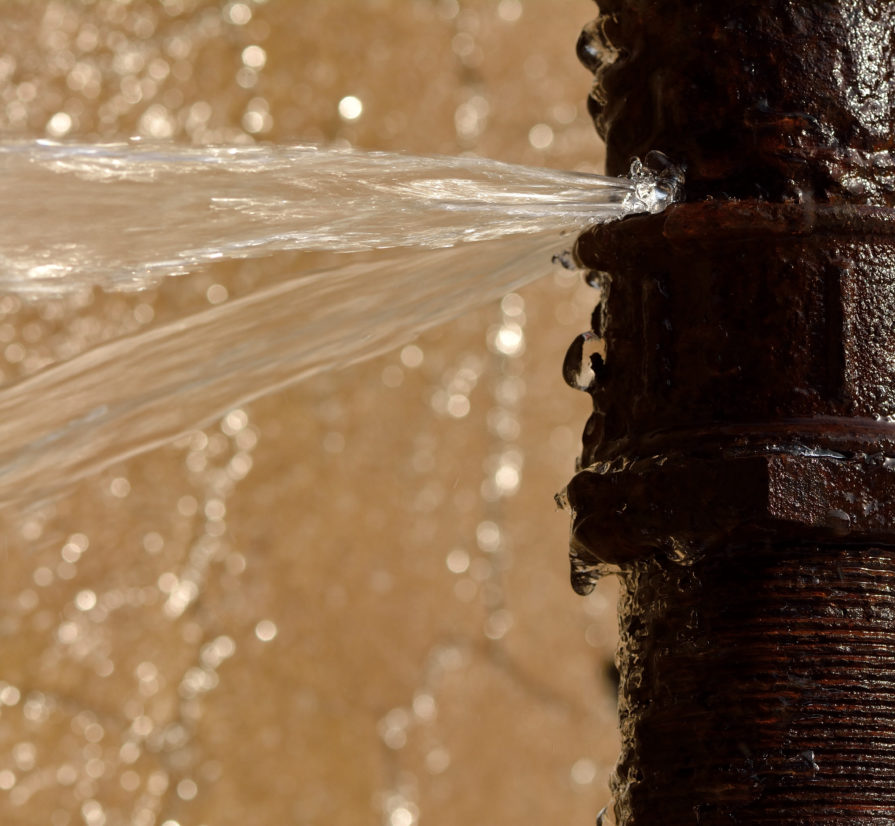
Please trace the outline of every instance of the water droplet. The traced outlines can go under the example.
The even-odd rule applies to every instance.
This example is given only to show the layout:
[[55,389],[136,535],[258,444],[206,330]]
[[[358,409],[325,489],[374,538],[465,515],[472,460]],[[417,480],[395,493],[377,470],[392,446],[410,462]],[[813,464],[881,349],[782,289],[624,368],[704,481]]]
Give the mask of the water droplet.
[[412,707],[415,715],[421,719],[428,721],[434,719],[437,713],[437,705],[433,696],[422,691],[414,696]]
[[605,318],[603,310],[603,303],[601,302],[596,304],[591,316],[591,330],[601,335],[605,332]]
[[511,356],[519,355],[523,351],[524,345],[524,332],[521,326],[515,322],[507,321],[498,329],[492,343],[492,348],[504,355]]
[[598,114],[608,101],[608,96],[601,81],[597,81],[592,86],[588,98],[588,106],[593,117],[593,109],[595,108]]
[[176,788],[177,796],[184,801],[189,801],[194,799],[198,793],[198,786],[191,778],[185,778],[179,782]]
[[596,822],[596,826],[616,826],[616,821],[613,806],[606,806],[598,814]]
[[243,49],[241,56],[243,63],[250,68],[258,70],[262,69],[266,63],[267,57],[265,50],[256,44],[252,44]]
[[576,51],[578,59],[587,70],[595,74],[600,68],[613,64],[618,56],[618,52],[610,43],[605,32],[605,24],[609,18],[605,16],[600,16],[586,25],[582,30],[576,45]]
[[497,10],[497,14],[500,19],[506,22],[515,22],[519,20],[523,13],[523,8],[521,0],[500,0]]
[[448,553],[446,559],[447,568],[453,573],[458,574],[464,573],[468,570],[470,563],[469,555],[463,548],[455,548]]
[[206,297],[209,303],[213,305],[221,304],[227,300],[230,294],[224,285],[215,283],[209,286],[206,292]]
[[7,791],[13,788],[16,782],[16,775],[10,770],[6,769],[0,772],[0,790]]
[[352,121],[358,119],[361,115],[363,111],[363,103],[357,96],[349,95],[342,98],[339,102],[338,107],[338,111],[341,118],[348,121]]
[[252,10],[248,4],[240,2],[229,3],[224,12],[224,19],[235,25],[245,25],[252,19]]
[[548,124],[542,123],[538,123],[529,130],[529,142],[533,148],[540,150],[545,150],[551,146],[554,140],[554,134],[553,130]]
[[[602,92],[602,86],[597,83],[588,96],[586,102],[587,113],[594,122],[599,122],[601,117],[603,108],[605,104],[600,102],[600,96],[606,97]],[[595,97],[595,89],[598,96]]]
[[65,136],[71,131],[73,123],[71,116],[65,112],[57,112],[51,117],[46,126],[46,131],[53,137],[59,138]]
[[97,603],[97,599],[96,595],[92,590],[84,589],[78,593],[75,599],[75,604],[78,609],[85,612],[90,610],[95,607]]
[[564,250],[563,252],[553,255],[552,259],[552,263],[561,265],[564,269],[573,271],[579,269],[572,252],[569,250]]
[[13,760],[19,769],[26,771],[30,771],[35,765],[37,753],[35,746],[29,742],[22,742],[13,747],[12,754]]
[[19,701],[21,697],[21,692],[16,686],[0,682],[0,704],[8,706],[15,706]]
[[584,279],[588,286],[601,291],[605,291],[607,288],[611,277],[608,272],[601,270],[591,270],[591,271],[586,272]]
[[402,708],[394,708],[379,722],[378,730],[383,742],[390,748],[396,750],[403,748],[407,741],[406,731],[411,722],[408,712]]
[[570,387],[587,392],[591,390],[600,378],[605,366],[604,358],[600,352],[604,347],[604,340],[591,331],[587,331],[578,336],[571,344],[564,359],[562,370],[564,380]]
[[597,766],[590,758],[581,758],[572,765],[570,775],[573,782],[578,785],[588,785],[594,782],[597,772]]
[[120,498],[126,498],[131,491],[131,486],[129,481],[124,477],[117,477],[110,482],[109,490],[113,497]]
[[450,754],[445,748],[439,746],[434,748],[426,755],[425,764],[428,771],[433,775],[443,773],[448,767],[451,761]]
[[692,566],[701,556],[699,547],[695,546],[691,546],[672,536],[669,546],[665,548],[665,556],[672,562],[679,565],[687,567]]
[[815,752],[812,750],[806,750],[800,753],[800,756],[805,763],[815,772],[820,770],[820,766],[815,759]]
[[830,509],[827,513],[827,526],[837,535],[844,535],[849,533],[851,525],[851,519],[848,513],[840,509]]
[[415,818],[412,812],[407,808],[402,806],[394,809],[391,813],[389,819],[391,826],[412,826],[415,822]]
[[277,626],[273,621],[265,619],[258,622],[255,628],[255,634],[258,639],[263,642],[270,642],[277,636],[278,630]]
[[416,345],[413,344],[405,346],[401,351],[400,356],[401,361],[406,367],[413,368],[419,367],[422,363],[424,358],[424,354],[421,348]]
[[483,632],[488,639],[496,641],[504,638],[513,625],[513,614],[508,610],[504,608],[495,611],[488,616],[484,624]]
[[487,520],[481,522],[476,528],[476,537],[479,548],[486,553],[493,553],[499,550],[501,542],[501,531],[499,526],[493,521]]
[[591,593],[594,589],[597,583],[602,577],[602,572],[597,565],[585,563],[572,552],[570,554],[570,579],[573,590],[580,596],[585,596]]

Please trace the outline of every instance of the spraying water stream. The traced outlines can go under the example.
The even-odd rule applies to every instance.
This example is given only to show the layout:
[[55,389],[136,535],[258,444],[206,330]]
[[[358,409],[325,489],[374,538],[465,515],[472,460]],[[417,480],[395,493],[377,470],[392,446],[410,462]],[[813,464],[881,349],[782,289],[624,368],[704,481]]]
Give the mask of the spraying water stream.
[[246,258],[283,250],[353,252],[401,247],[442,248],[521,235],[562,232],[635,212],[661,210],[672,194],[641,170],[632,180],[525,167],[474,157],[424,157],[302,145],[284,147],[256,146],[196,148],[134,143],[84,145],[38,141],[0,144],[0,288],[30,295],[53,294],[89,286],[141,289],[166,276],[178,275],[222,258]]
[[[574,62],[573,43],[594,10],[589,0],[335,0],[283,3],[242,0],[48,2],[10,4],[0,65],[0,189],[4,194],[0,301],[0,395],[4,400],[3,544],[0,819],[5,824],[117,826],[262,824],[440,826],[462,823],[592,822],[615,758],[613,688],[597,675],[614,656],[615,602],[609,580],[587,599],[570,599],[566,573],[567,516],[551,512],[550,494],[568,479],[589,399],[564,388],[558,370],[567,345],[587,325],[594,298],[578,273],[549,265],[600,208],[598,192],[562,230],[551,222],[542,243],[522,229],[496,239],[428,247],[407,236],[435,215],[417,196],[378,227],[409,246],[354,252],[311,251],[222,247],[297,229],[283,204],[315,166],[290,170],[285,146],[297,139],[418,152],[471,153],[564,170],[598,164],[603,153],[583,104],[589,81]],[[346,250],[346,233],[360,230],[371,187],[343,211],[323,176],[311,221],[340,221],[332,248]],[[272,380],[295,381],[300,347],[334,336],[311,380],[244,406],[237,401]],[[415,311],[457,318],[359,367],[326,370],[404,339]],[[493,268],[505,265],[504,278],[545,277],[479,309]],[[235,198],[272,196],[261,220],[209,203],[227,187]],[[88,154],[137,180],[85,181]],[[455,236],[484,224],[481,212],[442,210]],[[186,435],[127,461],[113,459],[146,448],[147,428],[161,439],[183,426]],[[218,161],[215,183],[197,159],[225,151],[190,147],[239,146]],[[535,209],[568,185],[561,174],[537,170],[529,182],[557,174]],[[167,158],[168,184],[136,174],[141,153],[143,173]],[[467,180],[472,160],[463,157],[438,176]],[[343,117],[340,100],[349,94],[364,104],[360,118]],[[328,315],[300,341],[315,306]],[[455,267],[467,281],[442,298]],[[105,145],[38,145],[40,137]],[[346,153],[325,151],[333,167],[347,168]],[[259,170],[264,160],[282,163],[280,178]],[[509,224],[506,202],[491,211],[495,223]],[[494,198],[517,191],[505,182],[491,188]],[[369,176],[344,175],[342,185],[360,186]],[[370,169],[370,156],[358,152],[356,170]],[[406,291],[430,291],[425,307]],[[374,327],[389,340],[367,340]]]
[[[371,357],[425,330],[517,288],[548,272],[551,254],[563,250],[565,233],[637,212],[661,210],[676,197],[677,179],[659,181],[638,165],[630,178],[620,179],[515,166],[477,158],[426,158],[307,146],[191,148],[140,144],[76,145],[39,141],[0,146],[0,289],[36,301],[93,288],[139,290],[219,261],[297,252],[284,258],[277,278],[242,297],[103,344],[0,389],[0,502],[41,499],[110,463],[162,444],[240,404],[319,372]],[[304,253],[339,253],[327,267]]]

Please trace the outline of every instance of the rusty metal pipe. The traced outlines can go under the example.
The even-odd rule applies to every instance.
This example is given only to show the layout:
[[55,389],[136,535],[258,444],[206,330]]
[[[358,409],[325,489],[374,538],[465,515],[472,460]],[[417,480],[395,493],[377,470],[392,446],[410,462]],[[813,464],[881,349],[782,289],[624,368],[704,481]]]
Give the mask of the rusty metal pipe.
[[895,5],[887,0],[725,0],[602,0],[600,17],[583,32],[578,54],[597,77],[590,108],[608,148],[608,172],[620,174],[633,156],[659,150],[687,168],[687,200],[663,212],[589,230],[578,241],[576,255],[605,285],[592,333],[605,341],[605,355],[592,355],[594,411],[585,429],[581,466],[566,490],[573,516],[571,554],[575,589],[586,592],[598,572],[620,569],[620,713],[623,750],[613,781],[616,819],[625,826],[895,824],[895,193]]

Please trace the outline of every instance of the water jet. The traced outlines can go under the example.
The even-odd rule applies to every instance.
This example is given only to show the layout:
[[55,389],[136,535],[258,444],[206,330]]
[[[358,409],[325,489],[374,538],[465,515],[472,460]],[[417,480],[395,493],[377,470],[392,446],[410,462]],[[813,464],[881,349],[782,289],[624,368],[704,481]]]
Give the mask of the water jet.
[[[553,358],[585,317],[571,273],[561,272],[495,306],[377,359],[235,409],[165,447],[111,464],[42,506],[20,501],[4,508],[2,743],[0,810],[6,823],[68,822],[224,824],[246,816],[260,823],[457,822],[590,822],[614,753],[611,711],[581,701],[596,686],[591,666],[577,648],[584,635],[602,664],[608,600],[568,600],[560,558],[546,552],[562,542],[563,517],[542,518],[572,459],[574,411],[558,397]],[[558,17],[552,2],[516,2],[333,2],[295,4],[191,1],[125,5],[101,0],[95,4],[23,4],[11,9],[0,73],[4,135],[75,143],[172,138],[181,144],[293,143],[303,138],[425,154],[474,152],[530,165],[569,168],[598,161],[570,48],[587,8]],[[31,302],[6,292],[0,298],[0,367],[10,384],[91,350],[206,312],[212,318],[293,268],[288,254],[215,264],[141,292],[88,291]],[[343,121],[337,103],[351,94],[364,102],[360,118]],[[35,413],[55,416],[76,399],[59,397]],[[176,395],[160,412],[173,418],[183,413]],[[81,459],[76,446],[59,454],[68,463]],[[144,221],[156,218],[147,199]]]

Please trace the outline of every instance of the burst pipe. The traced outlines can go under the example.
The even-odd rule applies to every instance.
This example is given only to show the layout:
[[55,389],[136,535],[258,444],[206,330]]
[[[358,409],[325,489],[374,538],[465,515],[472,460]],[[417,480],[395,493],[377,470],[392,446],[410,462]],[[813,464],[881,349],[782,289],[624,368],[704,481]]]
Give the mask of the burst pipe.
[[594,413],[585,427],[580,468],[566,490],[573,516],[571,550],[574,586],[585,593],[602,570],[620,569],[620,720],[623,748],[612,782],[616,820],[623,826],[806,826],[895,824],[895,199],[895,3],[883,0],[601,0],[601,16],[583,32],[578,54],[597,77],[589,108],[608,147],[608,173],[623,174],[631,157],[659,150],[687,168],[686,200],[658,215],[638,216],[587,231],[577,242],[577,257],[604,286],[592,329],[605,343],[605,355],[592,355]]

